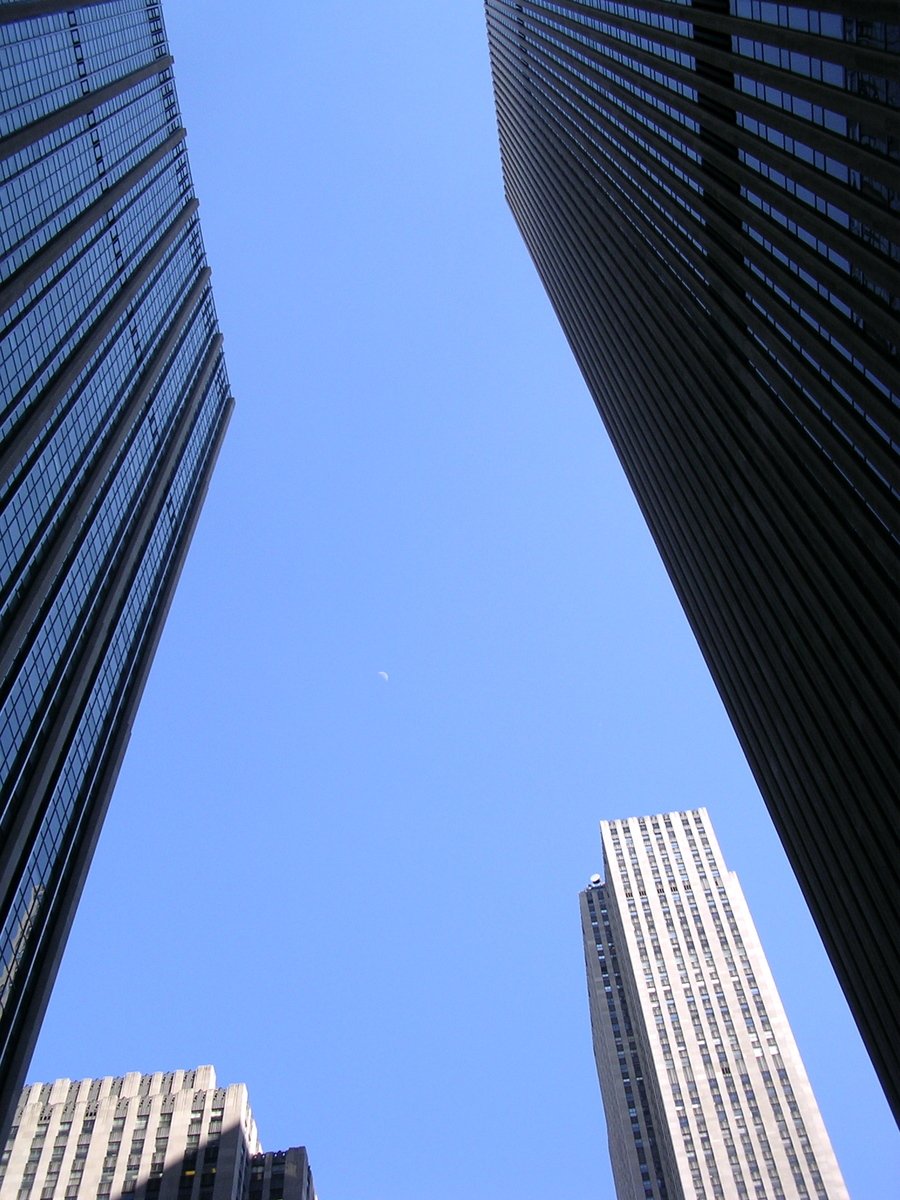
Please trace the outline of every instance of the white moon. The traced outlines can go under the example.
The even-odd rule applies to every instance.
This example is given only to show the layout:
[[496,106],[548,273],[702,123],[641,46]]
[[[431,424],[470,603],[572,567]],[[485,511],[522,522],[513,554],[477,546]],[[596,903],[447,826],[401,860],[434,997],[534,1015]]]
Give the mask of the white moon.
[[389,674],[385,671],[378,671],[378,675],[382,680],[386,682],[389,680]]

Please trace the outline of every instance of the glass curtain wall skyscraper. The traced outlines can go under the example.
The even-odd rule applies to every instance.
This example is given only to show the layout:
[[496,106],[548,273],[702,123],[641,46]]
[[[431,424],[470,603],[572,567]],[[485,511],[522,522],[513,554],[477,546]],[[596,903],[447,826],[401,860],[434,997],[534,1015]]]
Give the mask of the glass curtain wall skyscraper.
[[593,1040],[618,1200],[848,1200],[848,1194],[737,878],[726,868],[705,809],[601,822],[605,879],[596,874],[580,898]]
[[160,8],[149,0],[34,2],[0,2],[0,238],[0,866],[0,1129],[15,1103],[155,649],[232,406]]
[[897,530],[898,526],[898,307],[900,303],[900,26],[896,3],[837,0],[817,5],[736,0],[581,0],[486,0],[487,21],[506,197],[559,317],[734,725],[891,1102],[900,1117],[898,750]]

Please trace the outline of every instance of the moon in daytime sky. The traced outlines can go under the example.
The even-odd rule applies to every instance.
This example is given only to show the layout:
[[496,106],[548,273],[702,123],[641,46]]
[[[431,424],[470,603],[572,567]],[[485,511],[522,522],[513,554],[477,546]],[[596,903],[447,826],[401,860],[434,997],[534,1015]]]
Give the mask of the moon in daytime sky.
[[389,680],[389,676],[387,672],[382,670],[378,672],[378,676],[384,681],[386,682]]

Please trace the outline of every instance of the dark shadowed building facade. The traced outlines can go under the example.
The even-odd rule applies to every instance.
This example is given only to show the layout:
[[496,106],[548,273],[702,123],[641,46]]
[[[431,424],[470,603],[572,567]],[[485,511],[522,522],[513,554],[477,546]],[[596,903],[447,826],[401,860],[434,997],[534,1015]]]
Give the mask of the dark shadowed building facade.
[[154,652],[232,406],[159,4],[141,0],[80,4],[39,1],[0,4],[0,382],[0,1131],[5,1130],[34,1042]]
[[487,0],[486,9],[506,194],[736,729],[892,1104],[900,1113],[897,780],[897,401],[900,37],[896,4],[836,1],[818,6],[739,0],[562,2]]

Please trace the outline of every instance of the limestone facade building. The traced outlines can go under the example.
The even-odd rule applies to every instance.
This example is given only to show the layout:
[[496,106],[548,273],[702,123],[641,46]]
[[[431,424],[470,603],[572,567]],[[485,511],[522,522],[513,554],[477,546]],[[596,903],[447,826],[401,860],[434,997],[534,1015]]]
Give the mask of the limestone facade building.
[[601,822],[605,880],[596,874],[580,897],[593,1039],[618,1200],[848,1200],[848,1194],[786,1016],[736,876],[726,868],[705,809]]
[[303,1147],[263,1154],[244,1083],[220,1088],[211,1065],[195,1069],[151,1074],[130,1073],[122,1076],[27,1085],[22,1092],[9,1139],[0,1162],[0,1200],[315,1200],[315,1191],[306,1151]]

